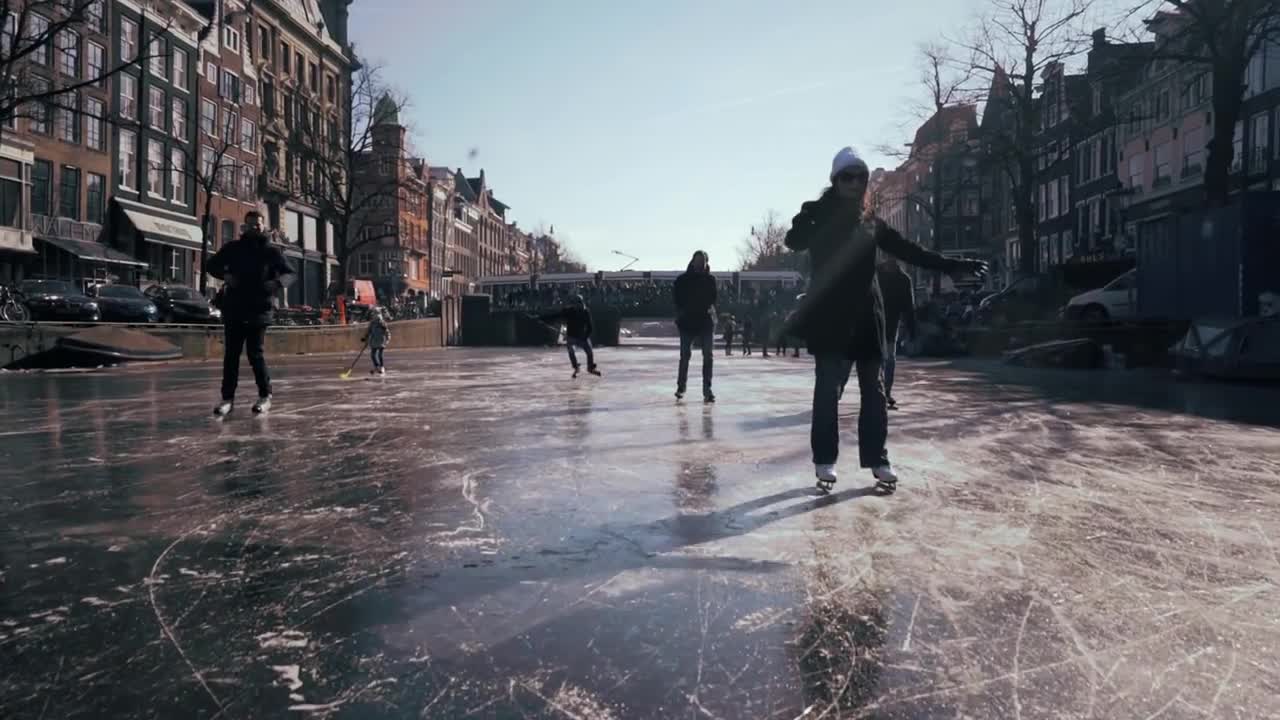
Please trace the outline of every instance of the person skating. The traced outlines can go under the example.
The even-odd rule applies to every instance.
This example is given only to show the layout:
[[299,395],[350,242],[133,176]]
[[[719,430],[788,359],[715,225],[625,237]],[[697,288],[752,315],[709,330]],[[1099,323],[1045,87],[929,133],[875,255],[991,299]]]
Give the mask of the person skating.
[[714,340],[717,294],[716,280],[710,273],[709,258],[704,251],[699,250],[694,253],[686,271],[676,278],[673,289],[677,328],[680,335],[680,353],[677,382],[676,399],[682,399],[686,393],[687,379],[693,344],[697,341],[701,348],[702,364],[703,395],[705,401],[714,402],[715,398],[712,391]]
[[371,318],[368,333],[366,339],[370,352],[370,358],[373,366],[370,374],[385,375],[384,352],[391,338],[391,333],[386,309],[380,306],[375,308]]
[[753,338],[754,326],[754,321],[749,313],[743,320],[741,332],[742,351],[744,355],[752,355],[751,343]]
[[224,324],[224,355],[221,400],[213,412],[221,418],[232,411],[239,378],[241,352],[248,354],[258,391],[258,398],[253,407],[254,413],[264,413],[271,407],[272,389],[264,348],[266,330],[272,321],[273,307],[272,299],[282,286],[282,279],[293,272],[281,252],[270,244],[269,238],[262,228],[262,217],[257,211],[245,214],[243,232],[240,238],[226,244],[207,260],[205,271],[225,284],[219,304]]
[[581,348],[586,355],[587,371],[596,376],[602,375],[595,362],[593,349],[590,338],[593,331],[592,317],[583,296],[579,294],[571,297],[568,305],[558,312],[543,317],[544,321],[564,321],[567,351],[573,370],[572,378],[579,377],[580,367],[575,350]]
[[733,343],[736,333],[737,328],[736,324],[736,320],[733,315],[728,315],[725,319],[724,335],[726,356],[732,356]]
[[860,466],[871,469],[879,487],[888,493],[895,489],[897,478],[891,467],[886,448],[888,418],[881,378],[885,339],[884,307],[876,279],[876,248],[916,266],[953,273],[969,272],[982,276],[987,271],[985,262],[949,259],[914,244],[863,210],[869,174],[867,165],[849,146],[835,154],[829,178],[832,183],[817,200],[804,203],[784,241],[792,251],[809,251],[813,275],[811,285],[795,315],[792,332],[804,340],[810,353],[816,357],[811,432],[811,445],[819,490],[829,491],[837,478],[836,470],[839,448],[838,406],[840,385],[852,364],[856,370],[861,398],[858,426]]
[[877,278],[883,298],[886,324],[886,345],[883,372],[884,385],[887,405],[890,409],[897,409],[897,403],[892,393],[896,372],[896,357],[900,330],[904,324],[908,339],[916,335],[916,318],[913,285],[910,277],[893,258],[887,258],[879,267]]

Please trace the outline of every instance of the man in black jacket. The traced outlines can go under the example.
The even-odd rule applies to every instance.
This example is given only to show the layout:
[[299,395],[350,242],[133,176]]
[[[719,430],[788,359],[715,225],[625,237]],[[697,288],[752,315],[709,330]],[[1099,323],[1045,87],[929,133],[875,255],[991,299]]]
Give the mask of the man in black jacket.
[[596,366],[593,349],[590,339],[593,329],[591,314],[582,295],[575,295],[570,299],[570,304],[558,312],[543,317],[543,321],[561,321],[565,323],[566,344],[573,371],[572,377],[578,377],[580,368],[574,348],[580,348],[585,352],[588,372],[598,376],[602,374]]
[[272,391],[264,350],[266,329],[272,320],[273,306],[272,299],[283,285],[282,279],[293,273],[280,251],[271,245],[268,236],[263,232],[261,215],[254,210],[246,214],[243,233],[239,239],[226,244],[206,262],[205,271],[225,283],[220,304],[224,326],[224,359],[221,398],[213,413],[221,418],[231,412],[238,383],[241,352],[246,351],[253,370],[259,397],[253,408],[254,413],[264,413],[271,407]]
[[883,368],[883,377],[887,406],[891,409],[897,409],[897,404],[892,394],[896,367],[896,355],[900,328],[904,325],[909,338],[916,335],[916,319],[913,286],[910,276],[902,269],[896,260],[891,257],[882,262],[878,270],[877,277],[884,303],[886,338],[886,344]]
[[676,399],[682,399],[686,392],[688,369],[694,341],[700,342],[702,355],[703,396],[705,402],[714,402],[715,398],[712,392],[715,307],[717,300],[717,290],[715,278],[710,272],[708,255],[700,250],[694,253],[686,271],[676,279],[673,290],[676,313],[676,324],[680,334],[680,355],[676,395]]
[[838,409],[840,386],[854,364],[861,394],[858,428],[861,467],[871,469],[879,487],[888,493],[895,489],[897,478],[890,465],[886,447],[888,420],[881,373],[886,341],[884,307],[877,281],[875,255],[878,249],[916,266],[952,273],[986,274],[986,264],[980,261],[953,260],[927,250],[906,239],[878,219],[863,212],[869,174],[867,165],[852,148],[844,148],[834,157],[830,177],[832,185],[817,201],[805,203],[793,220],[784,242],[793,251],[809,251],[812,270],[811,283],[792,323],[796,335],[805,339],[809,352],[815,356],[815,379],[811,432],[811,443],[819,490],[828,491],[836,481],[835,465],[839,448]]

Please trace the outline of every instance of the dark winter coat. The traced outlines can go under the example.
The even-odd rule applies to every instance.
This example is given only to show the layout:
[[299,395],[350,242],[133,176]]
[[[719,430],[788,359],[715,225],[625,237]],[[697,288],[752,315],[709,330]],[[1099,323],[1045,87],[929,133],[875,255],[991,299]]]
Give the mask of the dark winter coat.
[[241,238],[226,244],[206,262],[206,270],[211,276],[227,282],[220,305],[224,320],[267,324],[271,322],[273,309],[272,299],[282,286],[280,280],[293,272],[281,252],[271,244],[264,233],[245,233]]
[[786,247],[796,251],[809,250],[812,272],[809,289],[796,313],[790,333],[805,340],[810,353],[840,352],[855,360],[881,358],[885,351],[885,314],[876,272],[876,248],[880,249],[905,262],[919,267],[947,272],[959,271],[963,264],[927,250],[904,238],[878,218],[864,217],[860,209],[838,201],[831,191],[818,200],[805,203],[793,220],[785,240]]
[[563,321],[566,328],[566,337],[582,340],[589,339],[593,331],[591,312],[586,307],[574,306],[568,306],[559,312],[543,317],[548,321]]
[[717,288],[714,276],[710,273],[690,270],[677,277],[673,289],[676,312],[676,323],[679,330],[686,333],[701,333],[715,329],[714,307],[717,301]]
[[896,337],[901,324],[905,323],[908,334],[914,337],[916,333],[916,319],[913,286],[910,276],[900,268],[889,268],[883,267],[878,270],[877,278],[884,303],[886,327],[886,337],[890,342]]

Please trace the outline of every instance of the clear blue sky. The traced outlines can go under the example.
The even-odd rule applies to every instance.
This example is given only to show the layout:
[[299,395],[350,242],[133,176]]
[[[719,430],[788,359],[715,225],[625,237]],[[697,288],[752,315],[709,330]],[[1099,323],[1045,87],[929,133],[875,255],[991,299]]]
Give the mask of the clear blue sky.
[[962,28],[974,10],[975,0],[649,0],[639,3],[590,0],[358,0],[351,7],[351,32],[359,54],[385,66],[386,79],[412,98],[408,113],[418,151],[433,165],[461,166],[472,176],[483,166],[491,186],[525,230],[548,223],[592,269],[616,269],[627,261],[611,253],[614,249],[640,257],[637,269],[682,269],[693,249],[707,249],[717,270],[737,268],[741,243],[751,225],[773,208],[787,221],[802,201],[814,197],[825,184],[831,156],[846,143],[860,148],[872,166],[895,164],[875,151],[877,144],[906,142],[913,118],[907,102],[919,97],[916,44]]

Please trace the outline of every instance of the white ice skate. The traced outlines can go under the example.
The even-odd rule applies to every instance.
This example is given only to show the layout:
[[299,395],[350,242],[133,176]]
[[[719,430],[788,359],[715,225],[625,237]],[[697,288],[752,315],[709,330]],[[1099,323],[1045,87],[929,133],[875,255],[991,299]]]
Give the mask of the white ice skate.
[[837,480],[837,474],[834,464],[815,464],[815,472],[817,479],[817,488],[819,492],[825,494],[830,492]]
[[884,465],[873,469],[873,475],[876,480],[876,488],[886,494],[892,494],[896,489],[898,479],[892,468],[888,465]]
[[263,414],[269,411],[271,407],[272,397],[271,395],[267,395],[259,398],[254,404],[252,409],[255,414]]
[[230,401],[223,401],[215,407],[213,412],[215,417],[223,418],[229,415],[233,408],[233,403]]

